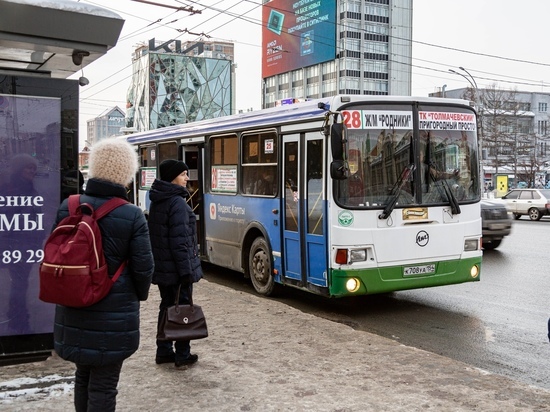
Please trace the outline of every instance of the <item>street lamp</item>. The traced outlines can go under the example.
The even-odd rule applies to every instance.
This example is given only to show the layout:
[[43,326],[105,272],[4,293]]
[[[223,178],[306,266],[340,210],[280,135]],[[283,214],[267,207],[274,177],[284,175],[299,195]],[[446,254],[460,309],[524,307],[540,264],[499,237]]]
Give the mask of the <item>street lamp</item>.
[[459,72],[449,68],[449,72],[460,76],[467,80],[472,87],[474,91],[474,97],[475,101],[476,109],[479,113],[478,120],[478,145],[479,153],[481,157],[480,166],[480,173],[481,187],[484,187],[485,178],[483,166],[483,114],[483,110],[479,93],[479,89],[476,81],[473,75],[466,70],[465,68],[460,66],[459,69],[465,72],[467,76]]
[[459,69],[463,71],[468,74],[468,75],[472,80],[475,86],[476,91],[478,91],[478,87],[475,79],[464,67],[459,67]]

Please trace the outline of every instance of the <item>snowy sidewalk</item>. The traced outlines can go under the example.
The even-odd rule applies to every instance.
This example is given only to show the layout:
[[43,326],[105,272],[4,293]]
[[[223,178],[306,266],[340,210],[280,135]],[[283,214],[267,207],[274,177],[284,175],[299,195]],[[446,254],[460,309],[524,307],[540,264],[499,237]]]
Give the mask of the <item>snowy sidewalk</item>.
[[[142,305],[142,334],[140,350],[124,363],[117,401],[117,410],[122,411],[294,411],[484,411],[550,411],[550,391],[535,388],[498,376],[474,369],[465,364],[368,333],[354,330],[348,326],[316,317],[272,300],[240,292],[203,280],[195,288],[195,302],[202,306],[207,317],[210,336],[206,339],[192,342],[192,352],[199,354],[199,363],[179,370],[171,364],[158,365],[154,364],[156,319],[159,299],[156,287],[152,287],[149,300]],[[0,411],[64,411],[73,409],[72,383],[73,365],[51,356],[46,362],[0,367]]]

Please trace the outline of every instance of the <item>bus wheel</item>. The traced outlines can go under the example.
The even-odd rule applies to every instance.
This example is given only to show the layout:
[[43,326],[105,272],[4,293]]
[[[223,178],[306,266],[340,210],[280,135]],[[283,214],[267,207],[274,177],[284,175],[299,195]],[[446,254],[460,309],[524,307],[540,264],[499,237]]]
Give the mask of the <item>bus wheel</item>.
[[268,246],[264,238],[257,237],[252,244],[249,255],[249,274],[254,288],[260,295],[270,296],[274,289],[275,283],[272,271],[271,258],[271,254]]

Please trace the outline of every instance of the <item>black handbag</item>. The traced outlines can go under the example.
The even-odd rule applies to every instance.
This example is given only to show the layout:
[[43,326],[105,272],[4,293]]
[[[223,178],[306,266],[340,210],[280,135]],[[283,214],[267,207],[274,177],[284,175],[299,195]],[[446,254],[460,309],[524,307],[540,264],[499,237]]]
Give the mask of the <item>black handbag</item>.
[[176,298],[175,304],[165,309],[161,317],[158,327],[157,335],[156,339],[163,341],[184,341],[201,339],[208,337],[208,330],[204,314],[200,305],[194,305],[192,300],[191,291],[189,293],[190,304],[186,305],[182,305],[178,304],[181,286],[180,284]]

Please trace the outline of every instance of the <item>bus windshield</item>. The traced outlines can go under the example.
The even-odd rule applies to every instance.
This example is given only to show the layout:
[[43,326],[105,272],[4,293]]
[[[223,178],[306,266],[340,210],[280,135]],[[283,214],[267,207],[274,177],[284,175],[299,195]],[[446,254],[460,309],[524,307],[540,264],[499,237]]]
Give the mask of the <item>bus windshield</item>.
[[379,105],[364,107],[347,107],[342,113],[346,130],[346,159],[349,172],[346,179],[337,181],[335,185],[335,200],[341,207],[360,208],[393,208],[419,206],[452,205],[454,214],[460,212],[459,204],[478,201],[480,196],[477,148],[476,120],[474,112],[465,107],[443,106],[423,106],[419,107],[390,105]]

